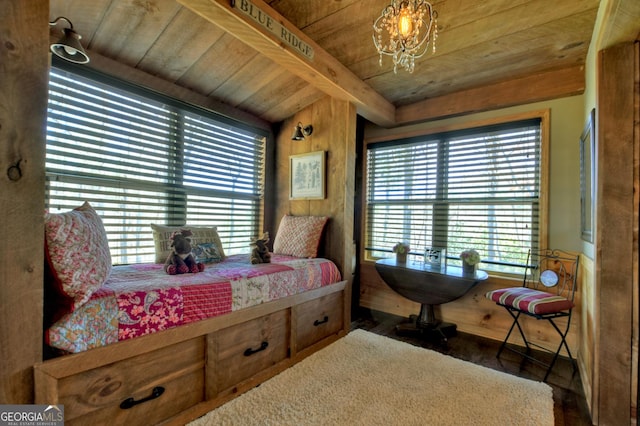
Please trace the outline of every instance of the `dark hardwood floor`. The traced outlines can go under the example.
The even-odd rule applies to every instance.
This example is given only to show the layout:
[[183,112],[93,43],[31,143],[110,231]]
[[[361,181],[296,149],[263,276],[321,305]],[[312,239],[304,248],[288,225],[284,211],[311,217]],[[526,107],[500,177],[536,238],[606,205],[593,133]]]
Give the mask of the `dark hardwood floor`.
[[[496,370],[537,381],[543,380],[546,369],[530,361],[525,360],[519,355],[507,350],[503,351],[500,358],[495,357],[501,342],[459,332],[444,343],[436,339],[428,339],[422,336],[399,336],[394,329],[396,325],[407,322],[407,318],[381,312],[360,309],[354,317],[352,324],[352,329],[362,329],[392,338],[400,340]],[[555,425],[592,425],[584,395],[580,377],[578,372],[574,372],[570,361],[566,358],[560,358],[556,363],[546,382],[553,388]]]

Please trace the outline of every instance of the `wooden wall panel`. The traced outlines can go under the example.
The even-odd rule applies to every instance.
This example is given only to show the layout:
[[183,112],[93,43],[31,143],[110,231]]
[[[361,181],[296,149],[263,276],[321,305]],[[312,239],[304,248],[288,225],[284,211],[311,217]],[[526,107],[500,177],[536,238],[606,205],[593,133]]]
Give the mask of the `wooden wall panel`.
[[583,254],[580,259],[581,293],[581,308],[582,314],[580,318],[581,331],[577,355],[582,384],[587,404],[591,413],[593,413],[595,406],[594,368],[595,358],[597,354],[596,349],[596,336],[598,324],[597,313],[594,307],[598,306],[596,289],[594,285],[594,264],[593,260]]
[[[268,230],[275,237],[280,220],[285,214],[294,215],[325,215],[331,218],[325,231],[321,254],[333,260],[339,267],[345,279],[351,280],[353,266],[352,261],[354,254],[353,241],[355,162],[355,134],[357,113],[355,106],[346,101],[325,97],[284,122],[276,141],[276,201],[274,222]],[[316,151],[326,151],[326,198],[322,200],[289,200],[289,156]],[[305,126],[309,124],[313,125],[313,133],[303,141],[292,141],[291,137],[294,127],[299,121]]]
[[0,0],[0,105],[0,209],[3,213],[0,223],[0,312],[0,404],[25,404],[33,402],[33,377],[32,366],[42,358],[43,251],[44,171],[45,132],[49,58],[48,53],[48,2],[32,0]]
[[637,177],[634,163],[635,153],[638,149],[638,135],[634,135],[635,99],[638,95],[635,50],[633,43],[624,43],[599,52],[597,81],[598,87],[598,99],[596,109],[597,155],[597,193],[595,281],[597,296],[596,314],[599,324],[596,347],[597,353],[596,358],[597,410],[593,420],[604,425],[616,425],[631,424],[632,352],[633,287],[638,285],[637,256],[638,251],[637,218],[638,205],[633,203]]

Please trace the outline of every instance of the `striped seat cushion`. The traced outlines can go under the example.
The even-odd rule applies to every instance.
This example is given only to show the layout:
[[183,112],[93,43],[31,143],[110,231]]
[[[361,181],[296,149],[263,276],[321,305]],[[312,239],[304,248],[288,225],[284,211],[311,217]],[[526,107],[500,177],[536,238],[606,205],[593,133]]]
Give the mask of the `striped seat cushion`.
[[524,287],[517,287],[513,288],[508,288],[500,289],[488,292],[485,297],[499,304],[515,308],[522,311],[537,315],[549,314],[568,310],[575,306],[573,302],[563,297],[549,293]]

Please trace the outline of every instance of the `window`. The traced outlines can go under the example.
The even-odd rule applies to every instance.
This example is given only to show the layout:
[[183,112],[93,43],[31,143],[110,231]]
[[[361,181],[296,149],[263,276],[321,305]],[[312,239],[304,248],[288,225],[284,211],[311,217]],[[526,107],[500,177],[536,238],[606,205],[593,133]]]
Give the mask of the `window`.
[[250,239],[259,233],[263,194],[264,166],[266,135],[257,130],[206,111],[89,71],[73,72],[64,68],[52,68],[50,75],[46,160],[47,206],[50,212],[67,211],[88,200],[104,220],[113,259],[115,264],[154,262],[154,247],[150,223],[180,226],[185,224],[217,226],[226,254],[248,252]]
[[540,118],[524,121],[372,144],[367,147],[366,249],[368,258],[387,257],[396,242],[405,241],[411,245],[411,254],[422,256],[426,247],[446,248],[448,259],[457,259],[463,250],[473,248],[480,252],[484,269],[503,272],[521,272],[521,265],[525,264],[528,250],[538,248],[540,233],[541,151]]

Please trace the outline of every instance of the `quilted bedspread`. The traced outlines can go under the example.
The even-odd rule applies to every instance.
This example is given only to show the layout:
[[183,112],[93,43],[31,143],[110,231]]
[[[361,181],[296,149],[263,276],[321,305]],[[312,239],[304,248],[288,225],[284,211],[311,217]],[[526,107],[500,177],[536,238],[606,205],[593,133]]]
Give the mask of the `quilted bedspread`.
[[84,305],[64,316],[47,330],[45,336],[50,346],[68,352],[75,353],[209,318],[303,292],[340,281],[340,273],[334,263],[323,258],[304,259],[272,254],[272,264],[250,265],[248,255],[232,255],[220,263],[208,265],[203,272],[195,274],[166,275],[161,264],[140,264],[115,266],[108,280]]

